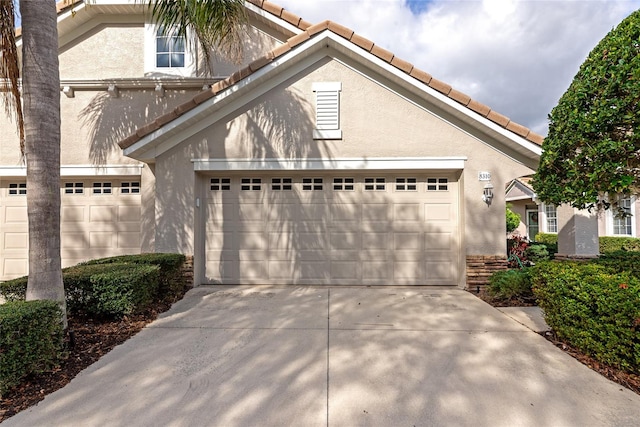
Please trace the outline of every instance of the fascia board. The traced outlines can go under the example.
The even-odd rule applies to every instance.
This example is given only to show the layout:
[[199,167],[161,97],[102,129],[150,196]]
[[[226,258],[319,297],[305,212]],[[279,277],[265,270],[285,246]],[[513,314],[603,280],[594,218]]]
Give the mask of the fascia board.
[[[144,165],[101,165],[97,166],[91,165],[62,165],[60,168],[60,173],[62,177],[97,176],[139,176]],[[27,173],[26,167],[22,166],[0,166],[0,177],[26,177]]]

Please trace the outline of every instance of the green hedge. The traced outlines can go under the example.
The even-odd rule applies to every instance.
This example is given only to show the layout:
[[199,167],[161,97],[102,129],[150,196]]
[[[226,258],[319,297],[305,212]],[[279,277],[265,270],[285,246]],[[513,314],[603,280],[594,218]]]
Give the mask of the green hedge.
[[[140,255],[129,255],[98,259],[63,269],[63,275],[68,311],[73,312],[82,311],[92,315],[117,317],[144,309],[152,301],[158,299],[174,300],[183,286],[181,269],[186,257],[180,254],[142,254]],[[27,277],[20,278],[0,283],[0,294],[8,301],[24,300],[26,295]]]
[[[609,236],[599,236],[599,252],[603,254],[622,250],[625,251],[640,251],[640,238]],[[555,247],[555,253],[557,253],[557,248],[558,234],[538,233],[535,237],[535,241],[538,242]]]
[[57,365],[62,355],[63,349],[63,341],[62,312],[60,306],[54,301],[16,301],[0,305],[0,396],[4,395],[10,388],[19,384],[21,379],[29,374],[43,372]]
[[63,271],[63,277],[68,309],[72,312],[82,311],[94,316],[118,317],[142,310],[152,302],[158,291],[160,269],[157,265],[115,264],[80,265],[68,268]]
[[560,337],[582,351],[607,364],[640,374],[640,279],[628,272],[621,272],[615,267],[597,262],[558,262],[550,261],[541,263],[532,268],[530,272],[533,290],[540,306],[544,311],[546,321]]
[[507,270],[499,271],[492,274],[489,279],[488,292],[491,297],[501,300],[506,300],[532,297],[531,283],[529,278],[528,269]]
[[158,291],[160,298],[171,298],[180,293],[183,287],[182,273],[181,268],[187,258],[183,254],[163,253],[147,253],[136,255],[125,255],[92,260],[79,265],[90,265],[120,263],[135,264],[156,265],[160,267],[160,281]]

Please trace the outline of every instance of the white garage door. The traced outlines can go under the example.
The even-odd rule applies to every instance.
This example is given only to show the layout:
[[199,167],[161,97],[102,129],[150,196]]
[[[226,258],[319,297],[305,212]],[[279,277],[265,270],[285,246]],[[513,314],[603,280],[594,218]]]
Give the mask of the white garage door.
[[[73,265],[79,262],[101,257],[140,252],[140,232],[141,202],[139,177],[119,179],[105,177],[98,179],[77,178],[70,180],[63,180],[61,191],[61,250],[63,267]],[[4,280],[28,274],[28,230],[26,200],[26,185],[24,179],[3,179],[0,188],[0,245],[2,252],[0,280]]]
[[458,184],[454,174],[422,175],[370,173],[366,175],[328,175],[218,176],[207,178],[206,277],[212,283],[240,284],[419,285],[456,285],[459,278],[459,241]]

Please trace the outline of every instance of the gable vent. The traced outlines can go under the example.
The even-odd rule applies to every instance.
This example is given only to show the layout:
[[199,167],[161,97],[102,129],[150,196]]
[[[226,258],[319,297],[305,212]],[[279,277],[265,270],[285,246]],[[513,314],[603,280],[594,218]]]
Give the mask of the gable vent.
[[339,139],[342,137],[340,129],[340,111],[339,106],[341,86],[341,82],[318,82],[313,84],[313,89],[316,94],[316,127],[313,134],[314,139]]

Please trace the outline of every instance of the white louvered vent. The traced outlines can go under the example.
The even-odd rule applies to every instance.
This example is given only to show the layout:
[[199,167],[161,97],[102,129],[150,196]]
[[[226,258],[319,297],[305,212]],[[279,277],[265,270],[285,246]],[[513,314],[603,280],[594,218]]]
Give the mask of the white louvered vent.
[[313,84],[313,89],[316,94],[316,128],[313,135],[314,139],[339,139],[342,137],[340,129],[340,104],[339,100],[341,88],[341,82],[319,82]]

